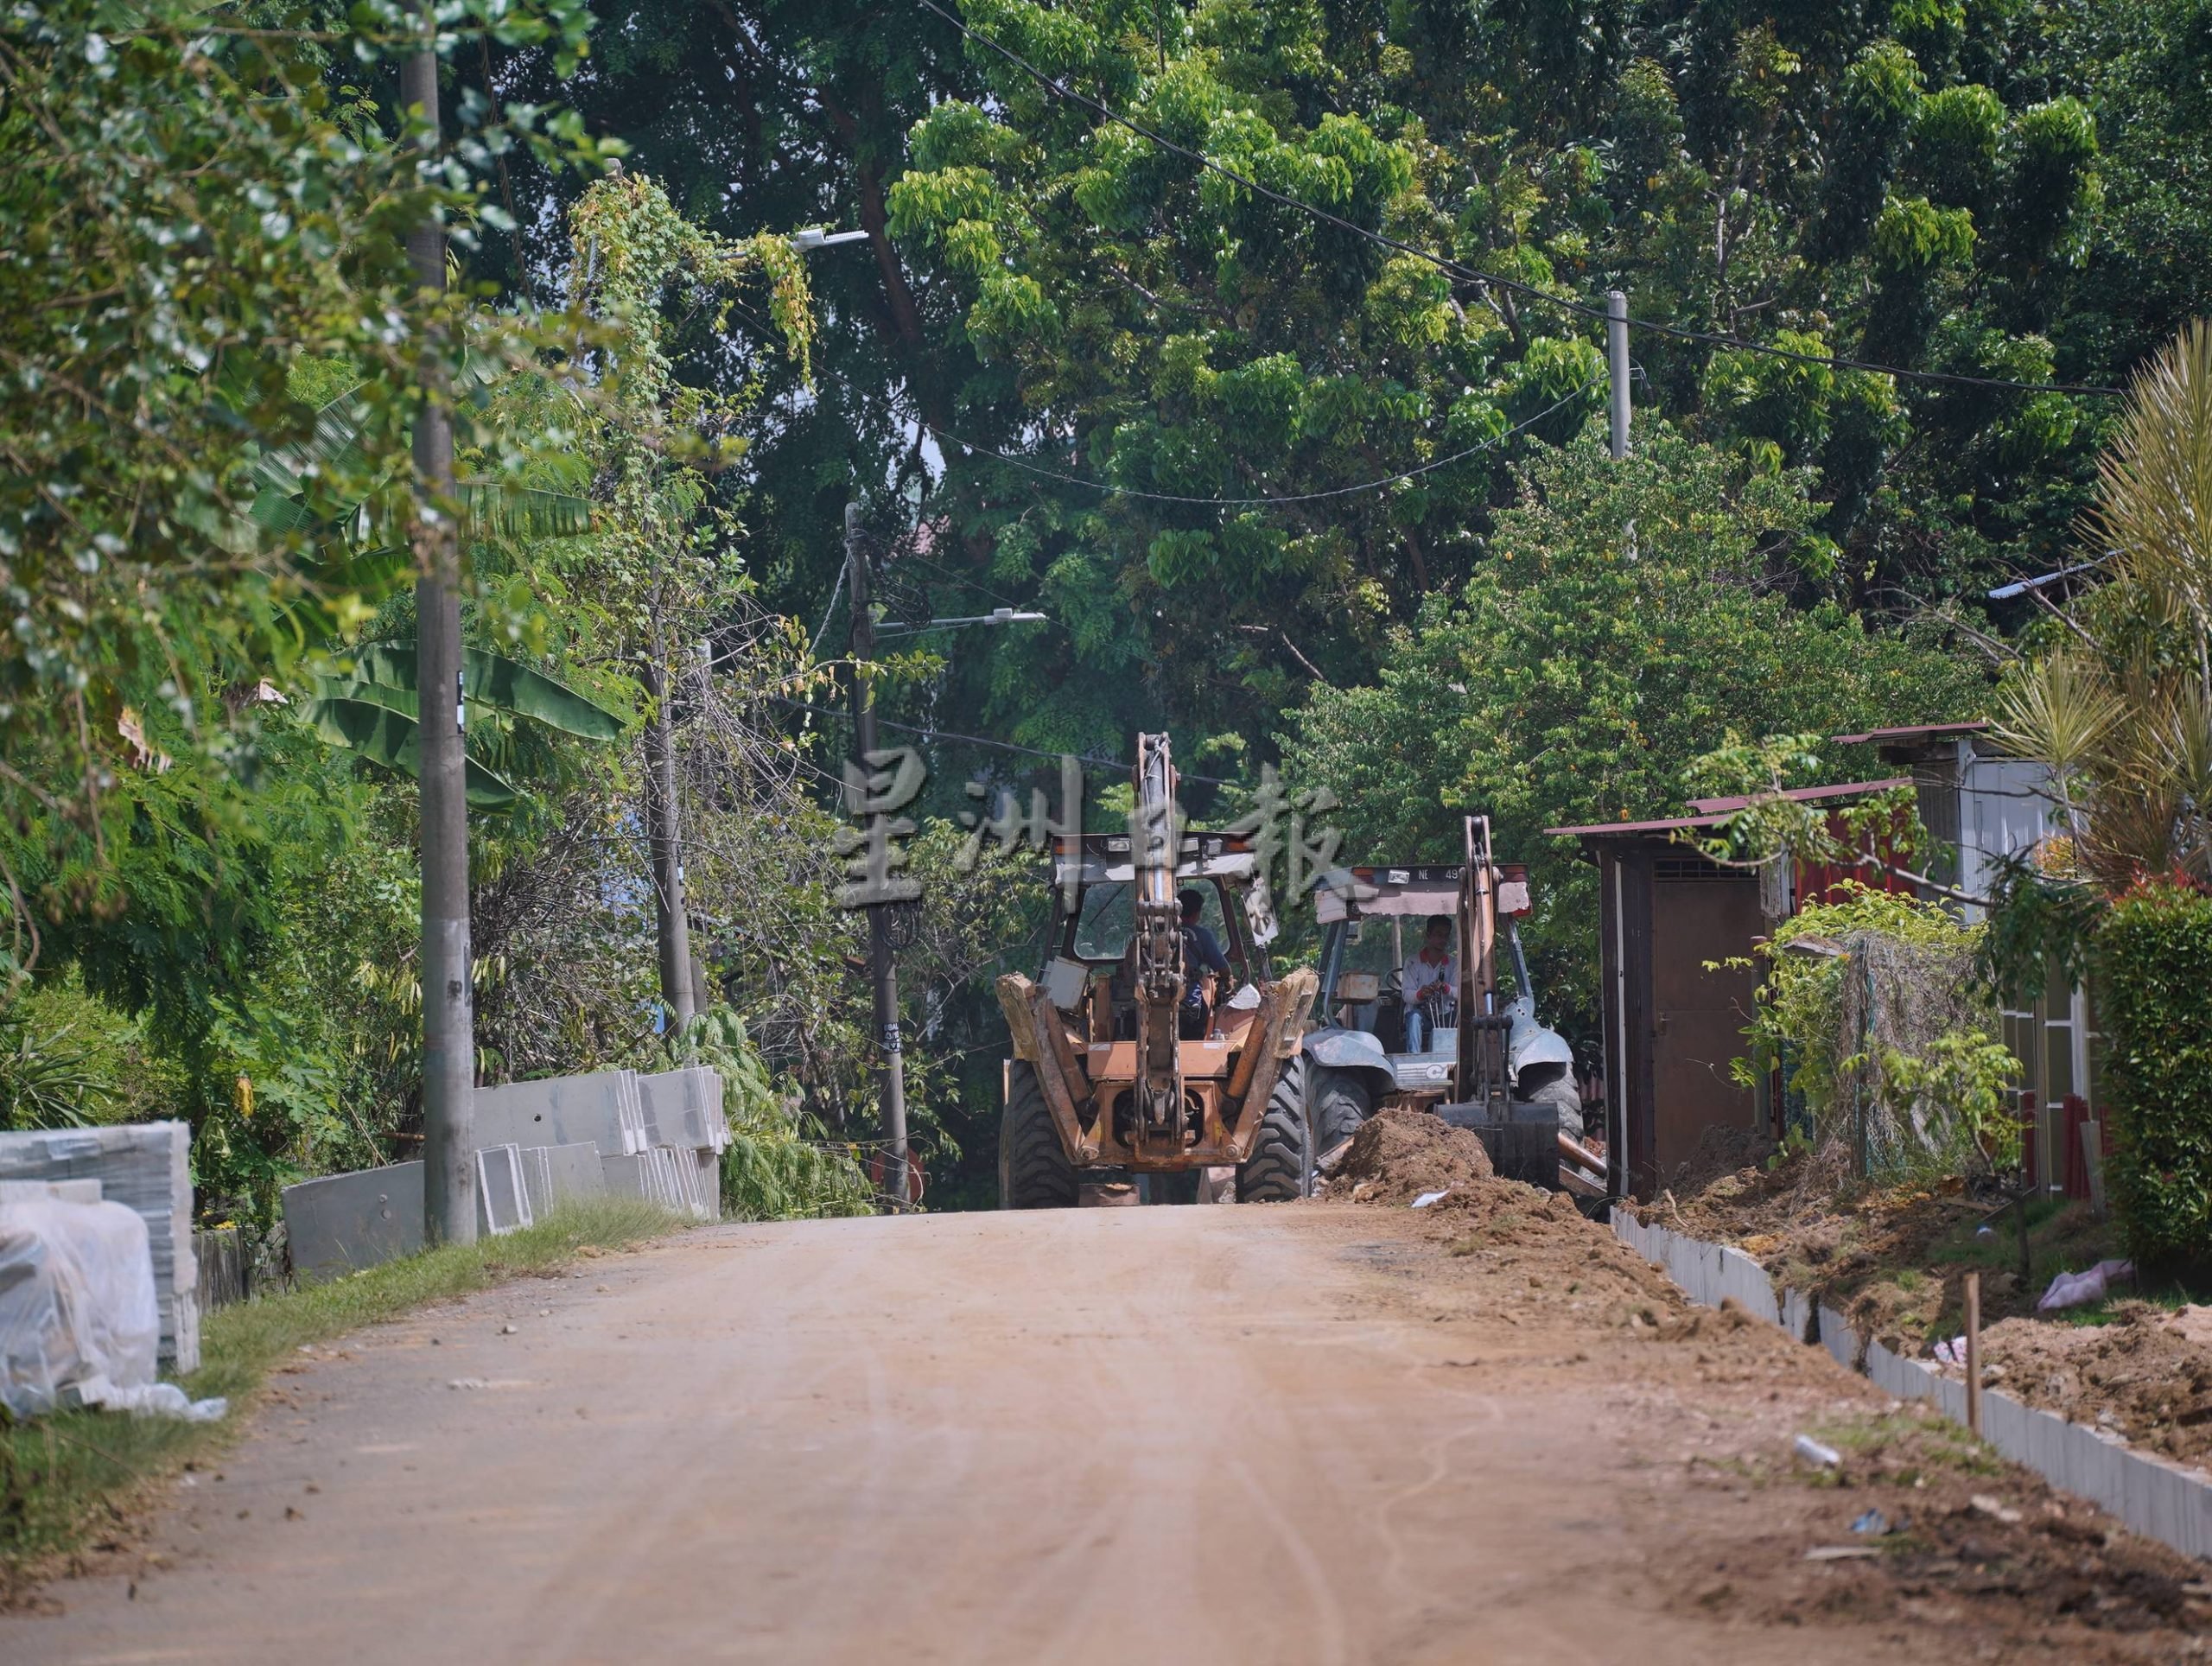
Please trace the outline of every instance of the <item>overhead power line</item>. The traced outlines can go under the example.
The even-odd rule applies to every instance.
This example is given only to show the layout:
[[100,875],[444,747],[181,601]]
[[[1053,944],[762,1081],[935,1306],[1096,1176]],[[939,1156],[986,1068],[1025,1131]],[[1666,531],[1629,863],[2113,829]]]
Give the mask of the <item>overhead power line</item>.
[[[918,417],[920,427],[940,441],[1052,480],[1110,496],[1198,506],[1245,507],[1306,503],[1378,491],[1442,468],[1499,446],[1545,420],[1605,378],[1603,372],[1529,418],[1498,435],[1452,454],[1382,477],[1312,493],[1235,498],[1224,498],[1163,493],[1090,479],[1048,467],[1030,459],[988,446]],[[920,559],[955,582],[1002,601],[1011,600],[911,552],[899,559]],[[866,397],[864,391],[849,378],[824,366],[816,365],[814,373],[840,385],[856,397]],[[758,327],[769,327],[741,305],[732,309]]]
[[[990,738],[895,722],[877,716],[878,726],[899,730],[928,740],[950,741],[1054,760],[1065,755],[1074,755],[1078,762],[1093,766],[1117,770],[1128,768],[1128,760],[1103,758],[1087,754],[1068,754]],[[823,708],[783,696],[769,696],[770,700],[793,709],[841,720],[849,720],[851,713],[832,708]],[[1178,774],[1181,779],[1223,787],[1237,786],[1238,783],[1179,768]]]
[[1231,499],[1161,493],[1090,480],[1050,468],[1021,457],[940,432],[940,437],[1023,469],[1062,482],[1108,494],[1174,504],[1230,507],[1290,505],[1328,499],[1387,488],[1497,448],[1540,423],[1605,379],[1601,372],[1523,422],[1477,444],[1395,474],[1352,485],[1304,493]]
[[[1482,271],[1362,226],[1324,208],[1267,186],[1169,138],[1041,69],[992,37],[973,28],[936,0],[917,1],[961,34],[1008,61],[1056,98],[1077,105],[1256,194],[1369,241],[1424,262],[1464,282],[1496,287],[1599,323],[1608,321],[1604,308],[1554,294],[1525,282]],[[1630,318],[1629,327],[1681,340],[1823,367],[1857,370],[1923,382],[2021,391],[2120,397],[2124,390],[2098,385],[2047,382],[2024,382],[1956,372],[1910,369],[1837,355],[1821,355],[1674,324]]]

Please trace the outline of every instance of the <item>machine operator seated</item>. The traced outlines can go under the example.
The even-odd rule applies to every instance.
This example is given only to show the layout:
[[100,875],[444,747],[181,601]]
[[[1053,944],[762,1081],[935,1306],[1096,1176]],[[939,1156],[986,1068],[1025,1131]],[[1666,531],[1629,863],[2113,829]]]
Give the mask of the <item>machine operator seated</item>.
[[1429,1050],[1435,1032],[1456,1026],[1459,970],[1452,946],[1452,923],[1449,916],[1439,914],[1427,918],[1421,947],[1405,962],[1400,983],[1406,1018],[1408,1051],[1416,1052]]
[[1179,893],[1185,995],[1179,1018],[1179,1035],[1185,1040],[1205,1039],[1212,1029],[1223,982],[1230,976],[1230,967],[1215,936],[1201,921],[1206,895],[1202,891],[1191,887]]

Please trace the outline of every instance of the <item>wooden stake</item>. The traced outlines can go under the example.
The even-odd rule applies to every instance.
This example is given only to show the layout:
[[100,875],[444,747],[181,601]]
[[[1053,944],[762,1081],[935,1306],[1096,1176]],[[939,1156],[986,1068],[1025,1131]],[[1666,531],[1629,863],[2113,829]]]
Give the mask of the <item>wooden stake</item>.
[[1980,1283],[1978,1272],[1968,1272],[1965,1276],[1967,1408],[1968,1428],[1978,1438],[1982,1434],[1982,1414]]

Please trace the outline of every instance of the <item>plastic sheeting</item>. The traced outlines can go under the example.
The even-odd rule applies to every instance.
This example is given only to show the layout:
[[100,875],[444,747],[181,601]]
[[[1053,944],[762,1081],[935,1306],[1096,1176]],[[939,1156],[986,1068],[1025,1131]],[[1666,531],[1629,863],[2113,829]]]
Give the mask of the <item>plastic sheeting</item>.
[[118,1389],[128,1404],[132,1393],[155,1384],[160,1327],[147,1223],[136,1211],[120,1204],[30,1201],[0,1205],[0,1402],[16,1418],[37,1415],[72,1403],[100,1402]]

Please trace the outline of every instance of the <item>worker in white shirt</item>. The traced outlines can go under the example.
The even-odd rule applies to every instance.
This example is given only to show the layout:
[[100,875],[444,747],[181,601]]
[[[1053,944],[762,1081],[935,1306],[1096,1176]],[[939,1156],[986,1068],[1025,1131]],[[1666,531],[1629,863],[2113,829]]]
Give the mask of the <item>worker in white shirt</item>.
[[1427,1050],[1427,1043],[1436,1030],[1452,1027],[1457,1019],[1458,970],[1456,958],[1451,950],[1452,920],[1440,913],[1427,919],[1421,948],[1405,963],[1400,983],[1406,1013],[1408,1051],[1417,1052]]

